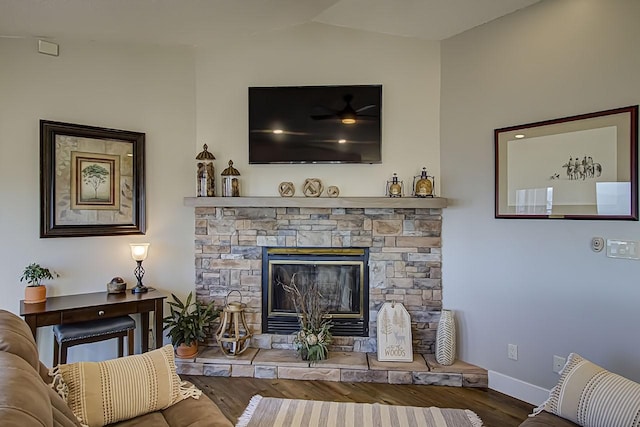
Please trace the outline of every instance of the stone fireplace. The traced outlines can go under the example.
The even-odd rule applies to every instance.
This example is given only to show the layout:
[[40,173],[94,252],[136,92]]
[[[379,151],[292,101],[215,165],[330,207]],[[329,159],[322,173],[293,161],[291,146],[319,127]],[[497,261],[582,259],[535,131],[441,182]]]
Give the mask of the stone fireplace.
[[[219,307],[232,289],[240,291],[246,307],[245,316],[254,335],[251,339],[251,348],[236,358],[227,358],[214,344],[205,348],[193,359],[176,361],[178,373],[193,375],[384,383],[487,387],[488,375],[485,369],[459,361],[450,366],[439,365],[434,357],[436,330],[442,307],[441,246],[442,208],[446,207],[447,199],[360,197],[317,198],[239,197],[187,197],[184,205],[195,207],[195,258],[197,299],[208,302],[214,299]],[[341,283],[340,292],[328,290],[328,294],[334,294],[336,311],[354,315],[360,298],[354,294],[355,281],[347,276],[358,276],[354,270],[328,260],[329,270],[315,268],[322,260],[312,259],[318,254],[334,256],[368,248],[368,259],[362,262],[363,273],[369,276],[368,304],[362,294],[363,323],[368,313],[368,332],[335,336],[328,359],[313,364],[301,360],[292,349],[293,334],[273,333],[263,318],[263,277],[269,272],[268,261],[263,261],[264,252],[273,251],[276,264],[296,267],[284,272],[280,279],[306,269],[316,281],[325,281],[329,284]],[[377,312],[386,301],[401,302],[410,313],[414,354],[413,362],[378,362],[376,352]],[[291,254],[306,257],[298,265],[285,257]],[[279,306],[279,310],[293,317],[289,306]]]
[[[255,334],[251,345],[261,348],[284,349],[292,348],[292,335],[283,334],[265,323],[263,312],[263,276],[266,267],[263,261],[263,251],[323,249],[346,250],[356,248],[368,248],[368,262],[362,265],[369,278],[368,301],[362,298],[362,322],[368,322],[360,331],[335,337],[332,350],[364,352],[376,352],[376,313],[385,301],[402,302],[411,315],[414,351],[418,353],[433,353],[437,324],[442,306],[441,260],[441,241],[442,207],[446,207],[446,199],[329,198],[287,198],[243,197],[239,198],[186,198],[185,204],[195,206],[195,248],[196,292],[198,299],[205,301],[215,300],[221,306],[230,290],[239,290],[246,305],[245,313],[249,326]],[[337,271],[323,271],[323,276],[339,276]],[[357,303],[344,310],[354,313]],[[352,298],[345,296],[345,301],[353,302]]]

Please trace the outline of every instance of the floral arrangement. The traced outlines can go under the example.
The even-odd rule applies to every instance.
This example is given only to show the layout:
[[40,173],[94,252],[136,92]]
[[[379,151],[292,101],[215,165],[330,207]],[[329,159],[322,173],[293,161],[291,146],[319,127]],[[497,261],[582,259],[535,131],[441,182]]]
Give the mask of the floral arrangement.
[[330,344],[332,340],[332,336],[330,332],[331,325],[329,322],[325,322],[318,328],[302,326],[302,329],[296,333],[293,341],[297,348],[298,353],[303,360],[315,361],[327,359],[328,355],[328,344]]
[[332,341],[332,335],[330,331],[332,324],[327,318],[326,310],[322,305],[322,296],[318,288],[317,283],[313,282],[307,286],[301,291],[296,282],[296,276],[294,273],[289,284],[281,283],[284,290],[289,293],[292,302],[300,319],[300,324],[301,328],[296,334],[293,341],[296,346],[297,351],[303,360],[316,361],[323,360],[328,357],[328,346]]

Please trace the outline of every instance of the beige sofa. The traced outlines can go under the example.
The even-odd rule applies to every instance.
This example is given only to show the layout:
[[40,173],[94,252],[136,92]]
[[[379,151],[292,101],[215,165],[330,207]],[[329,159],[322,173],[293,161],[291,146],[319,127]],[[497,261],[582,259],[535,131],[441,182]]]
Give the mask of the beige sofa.
[[[0,424],[5,427],[27,427],[31,426],[62,427],[81,427],[74,415],[62,398],[49,387],[48,369],[40,362],[36,344],[30,330],[20,317],[0,309]],[[222,413],[215,403],[203,394],[197,399],[187,398],[164,410],[147,414],[111,425],[119,427],[225,427],[234,425]]]

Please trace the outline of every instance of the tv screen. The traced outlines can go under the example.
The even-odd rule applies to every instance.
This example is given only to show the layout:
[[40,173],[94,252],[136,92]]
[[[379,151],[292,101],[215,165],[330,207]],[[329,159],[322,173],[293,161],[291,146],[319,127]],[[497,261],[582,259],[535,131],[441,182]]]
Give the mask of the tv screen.
[[284,163],[381,163],[381,117],[382,85],[353,85],[344,86],[249,87],[249,164]]

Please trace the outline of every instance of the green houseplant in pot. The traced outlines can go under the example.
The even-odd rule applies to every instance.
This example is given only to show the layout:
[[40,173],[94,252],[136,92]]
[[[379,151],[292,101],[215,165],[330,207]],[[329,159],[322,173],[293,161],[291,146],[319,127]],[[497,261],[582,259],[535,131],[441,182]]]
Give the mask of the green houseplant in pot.
[[214,301],[207,305],[194,299],[193,292],[190,292],[184,302],[177,297],[176,295],[172,294],[173,301],[168,301],[170,311],[169,315],[163,318],[164,329],[168,330],[167,337],[171,339],[172,345],[174,346],[177,358],[190,358],[195,356],[198,351],[198,343],[204,341],[207,335],[212,333],[212,325],[215,319],[219,317],[219,312],[214,307]]
[[49,280],[60,276],[57,273],[41,266],[37,263],[31,263],[25,268],[19,282],[27,281],[27,285],[25,289],[25,298],[24,302],[28,304],[33,303],[40,303],[46,301],[46,288],[42,283],[43,280]]

